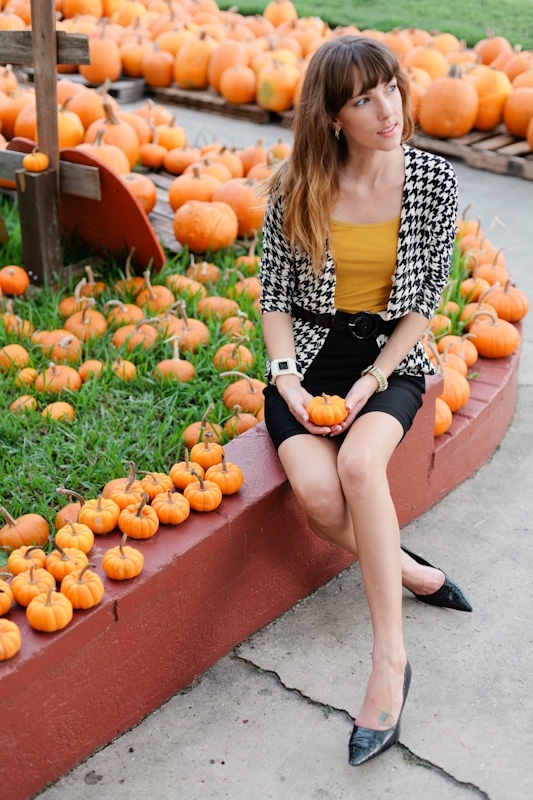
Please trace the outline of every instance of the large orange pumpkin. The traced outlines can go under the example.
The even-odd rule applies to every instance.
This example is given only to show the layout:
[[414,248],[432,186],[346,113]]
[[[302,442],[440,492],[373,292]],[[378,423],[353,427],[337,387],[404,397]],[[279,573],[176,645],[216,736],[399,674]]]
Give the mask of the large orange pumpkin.
[[453,64],[447,76],[435,79],[427,89],[420,102],[420,125],[425,133],[440,138],[453,138],[465,135],[472,129],[477,117],[479,105],[479,99],[478,94],[474,86],[463,78],[462,70]]
[[193,200],[188,200],[176,212],[173,219],[173,229],[177,240],[194,252],[204,253],[210,250],[217,250],[223,247],[230,247],[235,241],[238,234],[238,219],[233,209],[226,202],[208,202]]

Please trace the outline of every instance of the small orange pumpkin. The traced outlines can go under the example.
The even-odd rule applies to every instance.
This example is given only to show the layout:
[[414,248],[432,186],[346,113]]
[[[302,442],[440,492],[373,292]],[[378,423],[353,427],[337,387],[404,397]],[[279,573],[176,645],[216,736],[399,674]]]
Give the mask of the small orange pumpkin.
[[167,491],[157,495],[152,501],[152,507],[155,511],[161,523],[166,524],[175,525],[179,524],[188,518],[190,513],[190,504],[187,498],[178,492]]
[[148,503],[148,496],[146,492],[142,492],[140,502],[131,504],[122,510],[119,517],[118,526],[122,532],[135,539],[143,539],[150,538],[157,532],[159,525],[159,519],[154,509]]
[[319,426],[325,426],[329,427],[340,423],[347,417],[348,413],[344,398],[334,395],[328,395],[324,393],[320,396],[315,397],[307,404],[306,408],[310,421]]
[[107,577],[113,580],[124,580],[133,578],[140,574],[144,565],[144,555],[137,549],[126,545],[127,535],[125,532],[119,545],[106,551],[102,560],[102,567]]
[[26,615],[28,622],[32,628],[45,632],[54,632],[63,628],[70,622],[73,616],[73,607],[71,601],[63,594],[50,587],[46,594],[42,593],[33,598],[28,605],[26,611]]
[[99,575],[95,572],[89,569],[92,565],[87,563],[79,570],[71,572],[64,577],[61,583],[60,592],[69,599],[74,609],[88,609],[98,604],[101,600],[104,594],[104,585]]
[[22,164],[23,168],[30,172],[41,172],[46,170],[49,165],[49,158],[45,153],[39,152],[38,146],[33,148],[32,152],[24,156],[22,160]]
[[216,509],[222,501],[222,492],[218,484],[213,481],[207,481],[201,478],[198,472],[196,475],[197,480],[187,485],[184,490],[184,495],[189,502],[192,509],[202,512],[209,511]]
[[20,650],[21,644],[21,637],[20,630],[16,623],[5,619],[0,619],[0,661],[5,661],[13,657]]

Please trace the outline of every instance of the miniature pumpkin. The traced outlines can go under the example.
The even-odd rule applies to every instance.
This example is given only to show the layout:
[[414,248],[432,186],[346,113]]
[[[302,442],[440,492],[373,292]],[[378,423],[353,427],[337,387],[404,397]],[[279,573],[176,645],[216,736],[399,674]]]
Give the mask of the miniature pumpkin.
[[226,407],[230,409],[238,405],[246,412],[254,414],[264,405],[264,401],[263,390],[267,384],[257,379],[249,377],[238,371],[226,371],[221,373],[219,377],[240,376],[238,380],[226,388],[223,394],[223,402]]
[[344,399],[336,395],[328,395],[324,392],[321,396],[315,397],[307,404],[306,408],[310,421],[319,426],[325,426],[329,427],[340,423],[347,417],[348,413]]
[[442,373],[444,380],[443,390],[439,397],[447,403],[452,413],[463,407],[468,401],[470,397],[470,386],[467,379],[456,370],[448,368],[443,368]]
[[174,303],[174,295],[168,287],[163,285],[152,285],[149,270],[145,270],[143,273],[145,283],[145,287],[136,295],[135,301],[136,305],[143,308],[150,313],[155,313],[168,308]]
[[19,369],[27,367],[31,362],[30,356],[26,348],[21,345],[16,343],[6,345],[0,349],[0,369],[4,370],[15,369]]
[[218,348],[213,358],[213,362],[216,368],[223,371],[240,369],[244,370],[252,367],[254,363],[254,357],[252,351],[242,342],[248,341],[248,337],[238,337],[234,342],[223,345]]
[[[152,501],[152,507],[155,511],[160,522],[164,524],[176,525],[179,524],[189,517],[190,511],[190,504],[187,498],[178,492],[167,491],[157,495]],[[196,476],[192,476],[194,480]]]
[[20,296],[25,293],[30,284],[30,279],[25,269],[18,265],[6,265],[0,269],[0,288],[5,295]]
[[54,549],[47,555],[46,559],[45,568],[55,579],[59,584],[66,575],[78,570],[88,563],[87,555],[79,548],[67,547],[63,549],[54,541]]
[[156,378],[165,379],[176,380],[183,383],[187,382],[193,378],[195,374],[195,369],[194,365],[185,359],[181,358],[179,352],[179,336],[176,335],[165,341],[169,342],[172,341],[173,347],[173,354],[171,358],[163,360],[157,363],[153,373]]
[[38,406],[37,401],[33,396],[25,394],[18,397],[9,405],[9,410],[16,414],[25,413],[29,411],[36,411]]
[[498,358],[510,355],[520,346],[520,336],[515,326],[511,323],[498,318],[495,311],[485,310],[474,314],[472,322],[469,327],[469,331],[472,335],[477,349],[481,356],[487,358]]
[[142,471],[138,474],[144,474],[145,477],[140,480],[142,489],[148,496],[150,503],[158,495],[172,489],[173,485],[172,479],[165,473],[158,473],[146,471]]
[[102,567],[107,577],[113,580],[124,580],[133,578],[140,574],[144,565],[144,556],[139,550],[130,546],[126,545],[127,538],[127,534],[124,533],[119,545],[106,551],[102,560]]
[[213,435],[207,430],[204,435],[204,440],[194,445],[191,449],[190,454],[191,460],[198,462],[205,471],[213,464],[221,463],[224,449],[221,444],[212,441]]
[[74,421],[76,414],[74,407],[70,403],[63,401],[57,401],[49,404],[42,410],[41,415],[46,418],[49,419],[65,421]]
[[122,510],[119,517],[118,526],[122,532],[135,539],[144,539],[152,537],[157,531],[159,526],[159,519],[155,511],[148,503],[148,495],[142,491],[140,502],[131,504]]
[[34,629],[46,632],[54,632],[63,628],[70,622],[73,616],[73,607],[71,601],[63,594],[50,587],[46,594],[42,593],[33,598],[28,605],[26,611],[26,616],[29,624]]
[[234,414],[225,422],[224,429],[229,439],[233,438],[256,426],[259,422],[255,415],[243,411],[240,405],[235,404],[234,409]]
[[57,531],[55,537],[55,541],[61,548],[74,547],[79,549],[86,553],[90,551],[94,543],[94,535],[90,528],[84,524],[70,520],[67,524]]
[[33,148],[32,152],[25,155],[22,160],[22,164],[23,168],[30,172],[41,172],[46,170],[49,165],[49,158],[45,153],[39,152],[38,146]]
[[108,533],[115,529],[118,523],[121,507],[111,498],[105,498],[101,493],[98,498],[89,500],[84,503],[79,512],[78,520],[89,527],[94,534],[103,535]]
[[74,609],[88,609],[98,604],[101,600],[104,594],[104,585],[99,575],[89,568],[93,565],[87,564],[80,569],[67,574],[62,580],[60,589],[61,593],[69,599]]
[[43,592],[47,592],[48,588],[55,588],[56,582],[52,574],[43,568],[36,568],[33,564],[29,571],[19,573],[11,580],[11,588],[15,601],[26,608],[32,599]]
[[204,477],[204,470],[198,462],[189,461],[189,451],[187,447],[185,447],[185,460],[175,463],[170,470],[170,476],[174,486],[178,489],[183,490],[188,483],[193,482],[197,479],[193,472],[194,471],[201,474],[201,477]]
[[11,609],[13,601],[13,594],[10,585],[5,578],[11,577],[10,573],[0,573],[0,617],[5,614]]
[[189,502],[192,509],[202,512],[216,509],[222,501],[222,492],[218,484],[213,481],[207,481],[201,478],[200,474],[196,473],[196,481],[187,485],[184,490],[184,495]]
[[105,498],[107,496],[115,502],[119,507],[122,510],[132,503],[137,503],[141,501],[142,486],[140,481],[136,479],[136,470],[134,462],[130,462],[130,471],[127,479],[120,480],[110,488],[108,495],[106,491],[107,483],[102,493]]
[[6,568],[12,575],[16,576],[22,572],[29,571],[32,566],[44,569],[46,560],[46,555],[43,549],[39,546],[23,546],[11,552],[8,558]]
[[221,490],[223,495],[228,495],[233,494],[240,490],[244,482],[244,476],[240,467],[236,464],[231,462],[227,462],[223,454],[221,463],[209,467],[205,474],[206,480],[215,482]]
[[0,619],[0,661],[5,661],[13,657],[20,650],[21,644],[21,637],[20,630],[16,623],[5,619]]
[[79,390],[83,384],[80,376],[76,369],[67,365],[51,363],[47,369],[38,375],[35,381],[35,389],[39,392],[58,393],[66,389],[73,391]]
[[502,287],[498,287],[490,294],[490,303],[495,309],[499,318],[511,323],[517,322],[523,319],[529,311],[530,305],[527,295],[521,290],[516,287],[511,279],[508,279]]
[[8,523],[0,529],[0,546],[13,548],[18,548],[24,545],[38,545],[46,543],[48,540],[50,531],[48,523],[41,515],[32,513],[23,515],[15,519],[9,513],[3,506],[0,506],[0,511],[4,516]]

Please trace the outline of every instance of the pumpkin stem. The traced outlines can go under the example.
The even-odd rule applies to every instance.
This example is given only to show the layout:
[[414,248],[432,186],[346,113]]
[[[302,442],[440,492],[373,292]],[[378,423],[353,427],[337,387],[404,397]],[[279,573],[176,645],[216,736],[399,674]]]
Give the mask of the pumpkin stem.
[[47,592],[45,605],[47,606],[51,606],[53,605],[52,600],[52,594],[54,590],[54,587],[49,587],[48,591]]
[[119,557],[120,557],[126,560],[127,556],[124,551],[124,547],[126,544],[128,537],[126,533],[124,533],[121,540],[119,544]]
[[11,515],[4,506],[0,506],[0,512],[2,513],[6,520],[9,526],[11,527],[16,526],[17,522]]
[[68,554],[54,541],[53,543],[53,547],[60,553],[62,562],[63,561],[68,561],[72,560]]
[[198,479],[199,483],[199,490],[201,491],[205,491],[206,489],[205,485],[202,478],[198,472],[193,469],[192,471],[191,469],[191,474],[195,476]]
[[132,280],[133,276],[131,270],[131,265],[132,259],[136,249],[135,246],[132,246],[129,252],[125,265],[125,277],[127,281]]
[[230,371],[221,372],[219,377],[235,376],[239,376],[242,380],[242,378],[246,379],[249,385],[249,391],[254,394],[258,393],[255,387],[251,378],[247,375],[236,370],[228,370]]
[[133,484],[136,479],[136,466],[134,462],[130,460],[129,466],[129,470],[124,491],[129,492]]
[[83,506],[84,502],[84,498],[78,493],[72,490],[67,489],[62,485],[55,491],[60,494],[74,497],[80,502],[80,506]]
[[143,508],[148,504],[149,498],[146,492],[142,492],[141,495],[141,501],[135,513],[136,518],[137,517],[142,517],[142,512]]
[[84,574],[90,567],[94,568],[95,565],[88,563],[82,567],[82,569],[77,572],[77,576],[76,583],[79,584],[84,584],[85,582],[84,578]]

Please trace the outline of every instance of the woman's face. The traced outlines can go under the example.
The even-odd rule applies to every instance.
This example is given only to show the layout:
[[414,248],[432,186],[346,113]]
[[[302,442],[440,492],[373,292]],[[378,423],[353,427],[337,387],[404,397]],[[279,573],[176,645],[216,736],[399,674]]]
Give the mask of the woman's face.
[[387,83],[381,83],[362,94],[362,81],[358,69],[354,68],[354,88],[352,98],[348,100],[333,119],[334,128],[341,127],[349,149],[380,150],[392,150],[401,143],[403,124],[403,111],[402,98],[395,78]]

